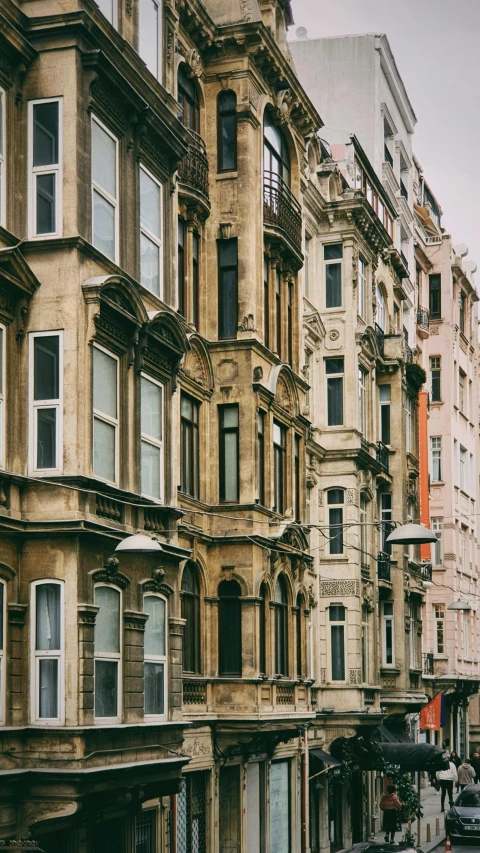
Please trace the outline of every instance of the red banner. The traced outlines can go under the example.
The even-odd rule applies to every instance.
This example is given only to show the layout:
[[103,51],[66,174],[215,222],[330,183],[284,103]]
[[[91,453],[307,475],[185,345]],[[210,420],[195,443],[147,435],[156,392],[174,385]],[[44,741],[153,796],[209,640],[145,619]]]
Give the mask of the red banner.
[[420,730],[440,730],[444,724],[444,693],[438,693],[430,703],[423,707],[420,713]]

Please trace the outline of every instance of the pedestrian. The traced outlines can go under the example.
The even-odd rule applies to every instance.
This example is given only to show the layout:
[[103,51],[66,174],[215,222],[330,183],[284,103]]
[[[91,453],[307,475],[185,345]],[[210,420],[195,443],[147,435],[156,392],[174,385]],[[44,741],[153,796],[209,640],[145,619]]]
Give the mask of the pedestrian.
[[458,779],[457,770],[453,762],[449,761],[449,769],[436,771],[436,777],[439,782],[441,791],[441,811],[444,812],[445,798],[448,793],[449,804],[451,808],[453,805],[453,785]]
[[462,791],[465,787],[473,782],[475,777],[475,771],[469,759],[464,759],[463,763],[461,763],[457,770],[458,778],[458,784]]
[[475,783],[478,783],[480,779],[480,754],[477,750],[472,757],[471,763],[475,772],[475,780],[474,778]]
[[[461,764],[462,763],[460,758],[456,752],[452,750],[450,754],[450,761],[452,761],[455,765],[457,769],[457,773],[458,773],[458,769]],[[458,793],[459,788],[459,784],[457,781],[456,786],[456,790]]]
[[384,812],[383,826],[385,833],[385,842],[389,842],[393,844],[396,830],[397,829],[398,813],[402,805],[396,793],[396,789],[394,785],[389,785],[382,797],[379,804],[380,809]]

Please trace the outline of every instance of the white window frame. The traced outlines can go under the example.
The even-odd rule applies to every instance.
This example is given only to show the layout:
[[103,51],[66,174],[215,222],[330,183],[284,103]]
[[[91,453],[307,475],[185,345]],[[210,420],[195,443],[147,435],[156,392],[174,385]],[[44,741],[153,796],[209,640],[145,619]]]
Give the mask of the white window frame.
[[[159,599],[165,603],[165,655],[151,655],[144,653],[144,664],[151,663],[164,665],[164,713],[151,715],[144,713],[144,721],[158,721],[168,719],[169,698],[168,693],[168,599],[160,594],[148,592],[143,595],[143,606],[145,609],[145,598],[150,597]],[[145,690],[144,695],[145,698]]]
[[468,475],[468,453],[467,449],[460,445],[459,450],[459,481],[460,489],[465,492],[467,491]]
[[91,238],[92,244],[97,250],[103,254],[102,250],[95,246],[94,239],[94,191],[100,195],[114,208],[115,238],[115,247],[113,260],[117,265],[119,262],[119,193],[120,189],[119,182],[119,139],[103,123],[96,115],[92,113],[91,120],[92,121],[91,128],[94,122],[115,142],[115,162],[116,184],[116,198],[112,197],[106,190],[94,181],[93,176],[93,135],[92,130],[90,135],[91,143],[90,147],[91,161],[91,223],[92,233]]
[[[395,668],[395,637],[394,614],[394,601],[385,601],[382,605],[382,667],[387,668]],[[391,625],[392,641],[392,661],[387,661],[386,656],[386,651],[387,645],[386,641],[387,631],[387,625]],[[391,605],[392,609],[392,614],[385,614],[385,605]]]
[[[165,385],[144,372],[140,373],[141,379],[143,379],[160,388],[161,392],[161,413],[162,417],[161,422],[161,430],[162,438],[159,440],[142,431],[142,402],[140,399],[140,444],[145,443],[160,449],[160,497],[149,495],[144,491],[141,485],[143,495],[159,503],[164,503],[165,496],[164,489],[164,471],[165,467],[164,456],[165,415]],[[140,466],[140,479],[141,477],[141,464]],[[140,395],[141,393],[141,382],[140,384]]]
[[[155,73],[148,69],[158,81],[161,83],[163,82],[163,0],[148,0],[157,7],[157,19],[158,23],[157,42],[158,46],[157,57],[157,69]],[[139,33],[138,52],[140,57],[147,67],[148,67],[141,51],[140,36],[140,24],[141,8],[143,0],[139,0],[138,4],[139,26]]]
[[119,652],[95,652],[95,639],[94,642],[94,688],[93,692],[94,712],[95,716],[95,692],[96,688],[95,681],[95,666],[97,661],[117,662],[117,715],[113,717],[100,717],[94,716],[94,724],[111,724],[120,723],[122,719],[123,697],[122,685],[123,681],[123,627],[122,623],[123,605],[123,601],[122,590],[112,584],[99,582],[94,584],[94,603],[95,601],[95,590],[99,587],[107,587],[114,590],[119,596]]
[[376,290],[376,325],[385,333],[385,329],[387,318],[387,310],[384,293],[380,285],[377,285]]
[[94,370],[93,349],[92,352],[92,429],[92,476],[105,482],[112,482],[101,477],[94,469],[94,425],[95,419],[100,420],[115,428],[115,476],[114,485],[118,484],[119,474],[119,444],[120,402],[120,359],[115,353],[94,342],[93,348],[101,351],[116,361],[117,365],[117,385],[116,389],[117,397],[117,416],[115,419],[99,410],[94,408],[93,402],[94,390]]
[[[389,415],[390,427],[390,441],[388,445],[389,447],[391,444],[392,435],[391,410],[391,385],[387,384],[378,386],[379,411],[380,419],[379,428],[379,432],[382,443],[386,444],[383,437],[382,430],[382,411],[383,407],[388,407],[390,411]],[[381,400],[381,389],[388,389],[389,395],[389,400]]]
[[368,265],[361,256],[359,256],[358,263],[358,304],[357,306],[358,314],[365,322],[367,319],[367,274]]
[[7,631],[7,584],[4,580],[0,578],[0,586],[3,590],[2,624],[3,628],[0,639],[0,715],[0,724],[5,724],[6,718],[6,675],[7,655],[6,651]]
[[[430,460],[431,482],[442,482],[442,436],[430,436]],[[434,477],[434,459],[439,460],[439,470],[440,478],[438,479]]]
[[[344,280],[343,276],[344,272],[344,245],[342,241],[331,241],[333,242],[323,244],[323,256],[324,294],[323,301],[325,306],[324,310],[333,312],[343,310],[345,306]],[[327,307],[327,268],[331,265],[340,265],[341,293],[341,300],[340,305]],[[333,259],[329,260],[325,259],[325,249],[335,245],[340,245],[342,248],[342,254],[341,258]]]
[[159,259],[159,293],[155,295],[142,281],[141,256],[141,245],[140,248],[140,283],[151,293],[159,299],[163,299],[164,269],[164,207],[163,184],[140,162],[139,172],[143,171],[158,187],[160,191],[160,234],[158,237],[141,224],[141,203],[140,176],[139,177],[139,212],[140,242],[142,234],[157,247]]
[[[43,726],[61,725],[65,724],[65,627],[64,623],[65,617],[64,593],[65,589],[64,581],[54,578],[42,578],[31,583],[30,619],[31,663],[30,669],[31,677],[31,699],[30,710],[32,723],[39,723]],[[60,650],[36,650],[36,591],[38,587],[45,584],[54,584],[60,586]],[[58,709],[59,713],[56,718],[40,718],[39,697],[39,662],[44,659],[58,659]]]
[[470,654],[470,639],[469,635],[470,631],[469,618],[469,613],[466,611],[461,611],[460,614],[461,625],[462,647],[462,652],[463,658],[469,658]]
[[[29,334],[29,464],[28,469],[30,474],[50,476],[54,473],[63,473],[63,334],[63,330],[48,330],[50,331],[33,332]],[[50,400],[34,400],[34,342],[38,337],[59,337],[59,358],[58,362],[59,378],[59,398]],[[43,409],[56,409],[56,454],[57,468],[39,468],[37,464],[37,427],[38,421],[37,412]]]
[[[436,655],[445,655],[445,641],[446,609],[445,604],[441,603],[433,604],[434,624],[434,647]],[[439,628],[441,624],[442,640],[442,650],[440,651],[438,642],[439,636]]]
[[464,371],[459,367],[458,378],[458,405],[459,409],[462,414],[467,414],[466,397],[466,383],[467,377]]
[[0,224],[5,228],[6,222],[6,125],[6,93],[4,89],[0,87],[0,120],[1,124],[0,131],[0,138],[2,141],[2,145],[0,148]]
[[5,448],[6,444],[5,440],[6,398],[6,339],[7,329],[5,325],[0,324],[0,355],[2,368],[0,378],[0,469],[5,469],[6,461]]
[[[431,530],[437,538],[437,543],[432,543],[431,553],[432,565],[443,565],[443,517],[431,517]],[[440,560],[439,562],[435,559],[437,555],[438,549],[440,552]]]
[[459,559],[460,564],[464,572],[468,568],[467,563],[467,529],[462,524],[459,531],[460,540]]
[[[343,684],[347,682],[349,674],[348,665],[348,610],[345,604],[338,602],[331,602],[326,611],[326,618],[329,628],[328,632],[329,670],[329,679],[332,684]],[[333,653],[332,630],[335,627],[343,627],[343,653],[344,673],[345,677],[343,681],[338,679],[333,680]],[[343,607],[345,612],[344,620],[330,620],[330,608],[339,606]]]
[[[48,239],[52,237],[61,237],[63,233],[63,150],[63,98],[58,96],[53,98],[37,99],[28,101],[28,231],[30,239],[41,240]],[[44,166],[33,166],[33,113],[35,104],[58,103],[58,163]],[[55,174],[55,232],[36,234],[36,177],[40,174]]]

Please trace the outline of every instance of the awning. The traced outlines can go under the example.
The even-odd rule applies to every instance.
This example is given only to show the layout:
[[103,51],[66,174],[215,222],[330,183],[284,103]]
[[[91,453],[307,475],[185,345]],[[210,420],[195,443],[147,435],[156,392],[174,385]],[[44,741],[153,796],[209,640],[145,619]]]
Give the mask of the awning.
[[324,770],[331,770],[333,775],[341,775],[342,771],[342,762],[328,753],[318,747],[317,749],[309,749],[309,759],[311,772],[311,776],[319,773]]
[[425,770],[429,771],[445,769],[449,766],[443,748],[431,744],[423,743],[379,743],[378,745],[383,755],[383,757],[389,764],[398,766],[403,770],[407,770],[418,771]]
[[404,729],[398,728],[391,729],[381,723],[377,728],[380,743],[413,743],[412,739]]

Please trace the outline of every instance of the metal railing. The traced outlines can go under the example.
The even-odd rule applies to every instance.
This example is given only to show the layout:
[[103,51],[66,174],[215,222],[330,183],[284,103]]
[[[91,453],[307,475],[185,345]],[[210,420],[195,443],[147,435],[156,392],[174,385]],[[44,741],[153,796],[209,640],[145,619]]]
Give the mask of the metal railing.
[[425,239],[425,243],[428,245],[437,245],[442,243],[442,238],[441,236],[437,237],[426,236]]
[[276,690],[276,701],[277,705],[293,705],[295,697],[294,687],[289,685],[277,685]]
[[409,267],[408,261],[403,251],[400,251],[400,255],[403,262],[408,271]]
[[376,460],[384,469],[388,474],[389,468],[389,453],[387,448],[382,442],[378,442],[376,449]]
[[207,696],[206,683],[201,681],[186,680],[183,681],[183,700],[184,704],[191,705],[191,704],[198,705],[205,704]]
[[424,675],[434,675],[434,657],[433,653],[422,653],[422,669]]
[[417,323],[420,327],[426,331],[430,330],[429,329],[429,311],[427,308],[419,306],[417,313]]
[[370,446],[368,441],[363,437],[362,436],[360,440],[361,446],[361,450],[368,454],[370,454]]
[[400,180],[400,190],[401,196],[407,200],[408,200],[408,191],[405,185],[401,179]]
[[391,581],[391,571],[390,560],[389,556],[383,553],[379,553],[377,559],[377,579],[389,582]]
[[364,701],[365,705],[374,705],[375,703],[375,690],[369,689],[365,689],[364,692]]
[[426,562],[421,564],[421,576],[423,581],[427,583],[431,583],[433,575],[432,566],[431,562]]
[[189,133],[191,138],[186,156],[184,157],[179,166],[178,173],[179,181],[184,184],[191,187],[201,193],[208,199],[209,195],[208,174],[209,174],[208,163],[205,144],[200,135],[194,131],[189,129]]
[[377,323],[375,323],[375,334],[378,348],[381,356],[384,357],[384,343],[385,333]]
[[263,207],[265,223],[281,228],[290,238],[297,248],[301,251],[302,239],[302,213],[300,205],[288,186],[278,174],[268,171],[264,171],[264,202]]
[[394,164],[393,157],[386,143],[385,142],[384,149],[384,156],[385,162],[389,163],[392,169]]

